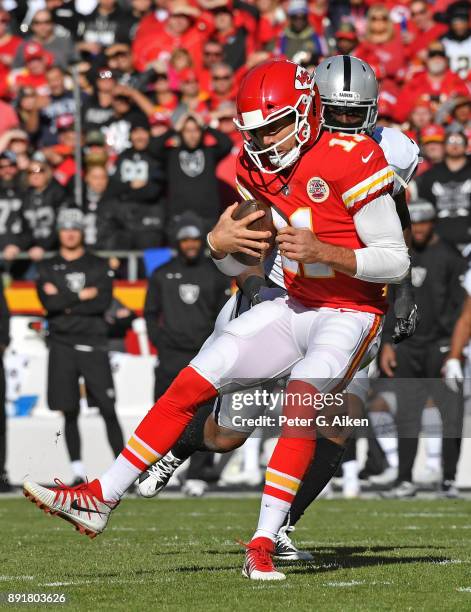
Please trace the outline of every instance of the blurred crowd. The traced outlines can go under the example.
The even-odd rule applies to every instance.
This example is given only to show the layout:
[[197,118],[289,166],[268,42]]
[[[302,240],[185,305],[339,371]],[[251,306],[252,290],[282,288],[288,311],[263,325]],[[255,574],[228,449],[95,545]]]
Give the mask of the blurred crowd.
[[[87,246],[103,250],[144,249],[167,245],[172,226],[187,209],[196,212],[209,227],[224,206],[235,200],[234,169],[240,138],[233,125],[237,85],[248,69],[269,57],[283,55],[313,70],[321,58],[337,53],[357,55],[371,64],[380,83],[379,124],[398,126],[421,145],[423,162],[419,167],[418,194],[437,205],[441,217],[458,219],[455,242],[467,242],[470,186],[457,175],[451,158],[461,146],[461,158],[468,150],[471,131],[471,41],[469,4],[465,1],[388,0],[383,3],[359,0],[186,0],[2,0],[0,14],[0,244],[4,259],[12,262],[20,251],[27,251],[31,259],[38,262],[46,251],[57,249],[56,218],[61,207],[75,205],[84,211]],[[24,277],[29,267],[19,264],[12,267],[14,277]]]

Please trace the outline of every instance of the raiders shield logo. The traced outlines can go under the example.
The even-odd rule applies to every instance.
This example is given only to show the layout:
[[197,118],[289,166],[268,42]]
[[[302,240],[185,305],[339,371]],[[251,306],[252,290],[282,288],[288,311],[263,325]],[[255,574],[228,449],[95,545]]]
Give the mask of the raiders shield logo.
[[188,284],[179,284],[179,293],[180,297],[184,303],[190,305],[194,304],[197,300],[199,296],[200,292],[200,288],[198,285]]
[[85,288],[86,278],[85,273],[81,272],[72,272],[74,273],[69,273],[65,275],[66,284],[69,290],[74,293],[79,293]]
[[205,159],[204,154],[202,150],[190,151],[186,151],[184,150],[179,152],[179,158],[181,170],[189,177],[193,178],[198,176],[203,173],[205,166]]
[[421,287],[423,284],[426,278],[427,274],[427,269],[422,267],[412,267],[411,270],[411,277],[412,285],[415,287]]
[[330,190],[328,185],[321,177],[311,177],[308,182],[306,188],[308,196],[313,202],[317,203],[321,203],[327,200],[328,196],[329,198]]

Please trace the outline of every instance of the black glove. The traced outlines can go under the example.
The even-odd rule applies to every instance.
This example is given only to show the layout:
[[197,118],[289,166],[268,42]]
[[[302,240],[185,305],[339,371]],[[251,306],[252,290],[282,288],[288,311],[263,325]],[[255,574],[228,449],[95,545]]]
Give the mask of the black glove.
[[417,308],[415,301],[411,280],[410,271],[408,275],[396,289],[394,305],[394,311],[396,319],[393,336],[392,337],[394,343],[397,344],[405,339],[410,337],[414,334],[419,321],[419,317]]
[[267,287],[266,279],[257,275],[253,275],[248,277],[247,277],[241,286],[241,289],[244,295],[249,301],[251,306],[254,306],[262,302],[262,298],[260,296],[260,291],[262,287]]

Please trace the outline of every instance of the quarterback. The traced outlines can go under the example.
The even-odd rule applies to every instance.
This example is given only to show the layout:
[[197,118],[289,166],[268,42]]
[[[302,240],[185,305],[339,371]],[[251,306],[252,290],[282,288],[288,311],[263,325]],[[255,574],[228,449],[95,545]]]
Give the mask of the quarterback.
[[[306,71],[287,60],[271,60],[253,68],[242,81],[237,99],[238,125],[246,140],[238,161],[238,180],[241,188],[271,205],[287,295],[259,304],[229,323],[215,341],[203,348],[147,414],[116,461],[102,477],[79,487],[45,487],[25,481],[24,493],[40,507],[73,523],[79,531],[93,537],[105,529],[109,516],[126,490],[145,469],[168,452],[191,420],[198,406],[221,393],[290,373],[287,391],[294,397],[299,393],[326,393],[347,385],[377,340],[386,306],[383,284],[400,282],[409,269],[409,258],[391,194],[395,177],[379,146],[369,136],[321,132],[321,104],[318,89]],[[243,573],[252,579],[279,580],[285,577],[272,566],[273,542],[315,452],[315,433],[285,428],[269,463],[258,527],[247,549]],[[240,273],[240,264],[214,244],[213,255],[221,269],[231,275]],[[306,416],[301,406],[285,405],[285,415]]]
[[[413,175],[419,161],[417,145],[399,130],[391,128],[376,128],[378,86],[372,69],[364,61],[348,56],[337,56],[325,59],[317,68],[315,76],[322,102],[323,130],[356,134],[368,134],[378,141],[394,174],[393,196],[405,233],[410,224],[404,190]],[[235,397],[227,394],[217,399],[212,416],[198,412],[173,449],[139,478],[139,493],[145,497],[154,497],[164,488],[177,468],[196,451],[228,452],[243,444],[256,427],[274,427],[273,417],[266,413],[266,403],[245,407],[243,416],[237,412]],[[282,527],[275,542],[275,556],[286,559],[313,559],[309,552],[297,550],[288,535],[311,502],[315,499],[336,471],[342,459],[344,445],[326,434],[323,425],[339,425],[343,428],[356,425],[350,421],[327,422],[317,419],[318,436],[315,460],[310,466],[306,482],[296,497],[289,515],[289,523]],[[266,286],[263,275],[240,278],[239,283],[243,289],[252,281],[248,295],[235,294],[219,314],[214,332],[208,342],[214,341],[229,320],[248,308],[247,300],[257,301],[272,299],[280,294],[279,286],[284,290],[283,278],[279,272],[282,268],[279,252],[265,263],[264,271],[270,287]],[[396,335],[398,339],[412,334],[415,326],[415,306],[408,279],[404,279],[400,287],[396,312],[398,318]],[[346,390],[348,404],[364,403],[368,387],[367,370],[363,368],[357,372]],[[211,234],[217,242],[223,242],[225,251],[239,250],[241,246],[238,223],[234,221],[227,229],[224,236],[214,229]],[[230,222],[230,211],[228,211],[226,222]],[[254,389],[250,394],[264,393]]]

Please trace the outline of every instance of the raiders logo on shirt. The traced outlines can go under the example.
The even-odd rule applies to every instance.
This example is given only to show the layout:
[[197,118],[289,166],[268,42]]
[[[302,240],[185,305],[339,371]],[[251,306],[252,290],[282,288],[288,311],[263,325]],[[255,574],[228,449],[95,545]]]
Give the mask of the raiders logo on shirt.
[[426,279],[427,273],[427,269],[422,267],[417,266],[411,268],[411,279],[413,287],[421,287]]
[[197,150],[192,152],[188,151],[180,151],[179,156],[180,166],[183,172],[188,176],[192,178],[196,177],[203,173],[205,166],[205,159],[204,154],[202,150]]
[[68,289],[72,292],[77,294],[85,288],[86,278],[85,273],[81,272],[73,272],[65,275],[65,278]]
[[199,296],[200,292],[200,288],[198,285],[188,284],[179,284],[179,293],[180,297],[184,303],[190,305],[194,304],[197,300]]
[[321,177],[311,177],[308,182],[306,188],[308,196],[313,202],[317,203],[321,203],[327,200],[328,196],[329,198],[330,190],[328,185]]

